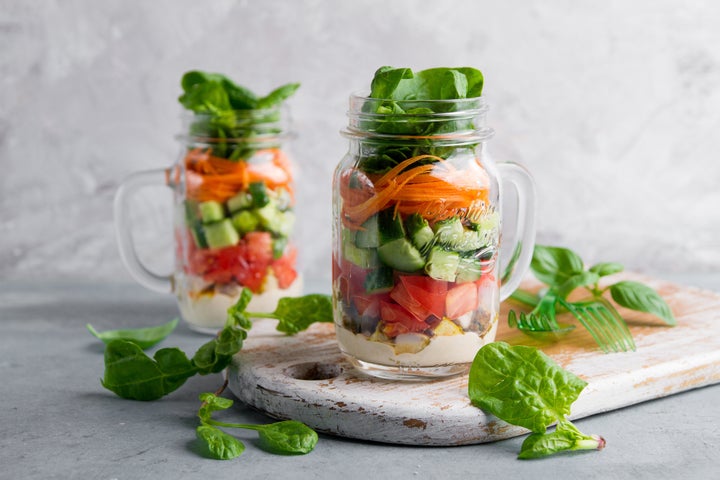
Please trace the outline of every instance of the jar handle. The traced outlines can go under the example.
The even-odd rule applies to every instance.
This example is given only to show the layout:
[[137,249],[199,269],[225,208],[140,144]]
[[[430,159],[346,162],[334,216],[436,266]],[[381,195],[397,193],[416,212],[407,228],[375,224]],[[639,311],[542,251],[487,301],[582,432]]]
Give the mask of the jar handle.
[[[506,184],[513,186],[517,199],[517,216],[515,236],[517,240],[512,247],[512,254],[508,263],[503,269],[501,273],[500,301],[507,299],[519,285],[529,268],[533,253],[535,242],[536,190],[534,181],[528,171],[517,163],[501,163],[497,165],[503,189]],[[504,211],[501,216],[505,218]]]
[[117,189],[114,199],[114,220],[116,236],[122,261],[134,279],[142,285],[151,290],[163,293],[171,293],[173,289],[173,277],[156,274],[145,266],[138,256],[133,239],[128,215],[127,202],[128,198],[141,188],[160,184],[169,185],[168,179],[170,172],[166,169],[154,169],[134,173],[125,178]]

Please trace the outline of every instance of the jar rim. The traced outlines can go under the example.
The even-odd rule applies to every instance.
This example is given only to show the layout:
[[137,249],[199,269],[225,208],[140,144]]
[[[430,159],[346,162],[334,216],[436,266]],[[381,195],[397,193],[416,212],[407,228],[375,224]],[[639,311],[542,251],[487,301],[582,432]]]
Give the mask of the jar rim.
[[[485,114],[489,108],[483,96],[458,99],[423,100],[414,99],[408,100],[396,100],[370,97],[363,93],[357,92],[351,94],[349,100],[349,109],[346,113],[350,120],[348,127],[340,132],[345,138],[368,139],[385,142],[414,142],[421,140],[446,145],[463,145],[479,143],[492,137],[495,131],[483,124]],[[391,124],[402,125],[426,125],[444,123],[456,126],[458,130],[426,134],[418,132],[408,133],[401,130],[392,132],[382,131],[378,126]],[[402,112],[377,113],[377,108],[366,109],[368,105],[379,107],[388,102],[392,102],[402,107]],[[406,113],[414,108],[418,108],[418,111]]]
[[[200,145],[204,144],[210,146],[220,143],[236,143],[257,144],[281,142],[295,137],[295,133],[290,130],[291,122],[288,107],[284,104],[266,108],[234,110],[229,110],[218,113],[208,112],[196,112],[188,110],[182,110],[179,116],[183,127],[181,132],[175,136],[177,140]],[[224,115],[232,116],[228,124],[213,125],[209,123],[214,119],[222,119]],[[218,135],[212,135],[214,129],[223,131]],[[192,130],[199,125],[198,130]]]

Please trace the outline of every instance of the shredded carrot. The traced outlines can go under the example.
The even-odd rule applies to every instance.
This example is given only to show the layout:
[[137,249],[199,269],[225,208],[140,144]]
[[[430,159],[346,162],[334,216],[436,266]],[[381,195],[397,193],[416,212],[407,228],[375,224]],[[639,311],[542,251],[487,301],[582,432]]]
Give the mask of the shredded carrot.
[[[358,201],[357,195],[350,187],[340,188],[343,199],[342,222],[350,230],[359,230],[364,222],[377,212],[393,206],[395,215],[418,213],[429,220],[436,221],[462,214],[489,202],[489,180],[485,171],[478,165],[459,170],[441,158],[429,155],[420,155],[403,161],[386,173],[375,180],[372,195],[367,186],[363,186],[364,194],[362,201]],[[411,166],[429,158],[437,161],[435,163]]]
[[273,190],[282,187],[294,198],[292,183],[293,179],[289,161],[283,152],[278,149],[268,149],[256,151],[253,157],[262,159],[263,156],[270,156],[269,161],[260,162],[246,161],[233,161],[211,155],[211,150],[204,150],[197,148],[188,152],[185,156],[187,197],[200,201],[207,201],[211,200],[223,202],[247,188],[250,183],[261,181],[265,183],[267,187]]

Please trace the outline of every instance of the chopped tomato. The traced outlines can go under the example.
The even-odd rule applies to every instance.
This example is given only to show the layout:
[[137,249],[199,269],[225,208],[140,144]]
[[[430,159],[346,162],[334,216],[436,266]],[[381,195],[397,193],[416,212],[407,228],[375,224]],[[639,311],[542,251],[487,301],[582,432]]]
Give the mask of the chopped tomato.
[[428,324],[422,321],[420,321],[410,312],[400,305],[393,302],[380,301],[380,315],[383,322],[387,324],[399,323],[410,332],[421,332],[428,328]]
[[233,282],[233,280],[257,293],[261,292],[272,258],[272,242],[269,232],[253,232],[246,235],[238,245],[217,249],[198,249],[191,245],[188,249],[188,257],[187,272],[194,275],[202,276],[205,281],[221,284]]
[[424,321],[433,314],[415,298],[409,294],[406,285],[402,282],[398,282],[390,293],[390,297],[416,317],[419,321]]
[[405,287],[409,296],[413,298],[432,314],[440,318],[445,315],[445,299],[447,292],[447,281],[437,280],[427,276],[417,275],[400,275],[400,281]]
[[478,287],[474,283],[470,282],[457,285],[448,290],[446,298],[446,316],[452,319],[457,318],[468,312],[476,309],[478,305]]
[[380,316],[380,301],[391,301],[388,295],[384,293],[380,293],[378,294],[357,294],[353,296],[353,303],[359,315],[374,318]]
[[297,249],[291,246],[284,255],[272,262],[271,267],[278,282],[278,286],[282,289],[288,288],[298,276],[295,266],[297,257]]

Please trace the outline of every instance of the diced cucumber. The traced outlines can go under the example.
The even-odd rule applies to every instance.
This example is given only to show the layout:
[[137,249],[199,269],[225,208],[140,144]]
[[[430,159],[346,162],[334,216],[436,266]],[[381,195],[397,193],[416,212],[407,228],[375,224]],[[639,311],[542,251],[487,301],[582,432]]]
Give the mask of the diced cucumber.
[[265,206],[270,202],[270,198],[268,195],[267,189],[264,182],[253,182],[249,184],[248,190],[252,198],[253,204],[256,208],[261,208]]
[[225,217],[223,206],[221,203],[214,201],[207,201],[205,202],[201,202],[198,206],[201,218],[203,223],[207,224],[220,221]]
[[382,262],[394,269],[406,272],[413,272],[419,270],[425,265],[425,261],[421,253],[414,247],[410,241],[405,238],[399,238],[381,245],[378,249],[378,254]]
[[486,237],[482,231],[464,230],[463,234],[460,240],[450,247],[457,252],[467,252],[477,250],[485,246],[486,244]]
[[292,232],[295,219],[294,213],[291,211],[287,211],[283,212],[277,209],[275,203],[271,201],[262,208],[254,210],[263,228],[279,236],[289,236]]
[[227,206],[229,211],[233,213],[243,209],[247,209],[253,207],[253,201],[252,197],[249,193],[245,192],[241,192],[227,200]]
[[371,268],[379,266],[380,263],[376,249],[369,249],[357,247],[355,244],[355,239],[356,233],[344,227],[341,232],[342,251],[343,257],[352,263],[362,268]]
[[218,222],[210,224],[204,226],[205,234],[209,248],[220,248],[237,245],[241,241],[238,233],[233,226],[231,220],[226,218]]
[[378,226],[378,215],[374,215],[362,224],[362,230],[358,230],[356,234],[355,242],[358,247],[367,248],[377,248],[380,244]]
[[193,225],[201,222],[198,206],[199,202],[195,200],[188,199],[184,201],[185,213],[185,219],[187,225]]
[[438,246],[435,246],[431,248],[425,268],[426,273],[433,278],[439,280],[454,281],[457,273],[460,257],[457,252],[448,251]]
[[405,237],[405,233],[402,220],[400,215],[395,215],[394,208],[388,208],[378,213],[378,223],[379,243],[382,245]]
[[292,200],[290,194],[286,189],[281,187],[275,190],[276,198],[276,204],[278,209],[282,211],[286,210],[291,206]]
[[408,235],[416,248],[422,250],[429,246],[433,239],[434,233],[427,221],[423,217],[416,213],[409,216],[406,220],[405,224]]
[[376,267],[380,264],[377,249],[367,249],[358,247],[351,243],[347,243],[343,245],[343,257],[355,265],[365,269]]
[[382,265],[381,267],[369,271],[364,281],[364,288],[367,293],[385,293],[391,291],[394,285],[393,278],[393,270]]
[[204,230],[201,223],[198,221],[190,226],[190,231],[194,241],[195,245],[199,248],[207,248],[208,245]]
[[464,230],[462,223],[458,217],[451,217],[451,218],[437,222],[433,228],[435,232],[437,241],[443,245],[453,248],[462,241]]
[[242,210],[232,215],[232,223],[235,228],[239,232],[243,234],[256,230],[260,222],[260,220],[256,214],[251,210]]
[[472,282],[480,279],[482,275],[482,266],[478,259],[472,258],[466,258],[460,257],[455,281],[459,283]]

